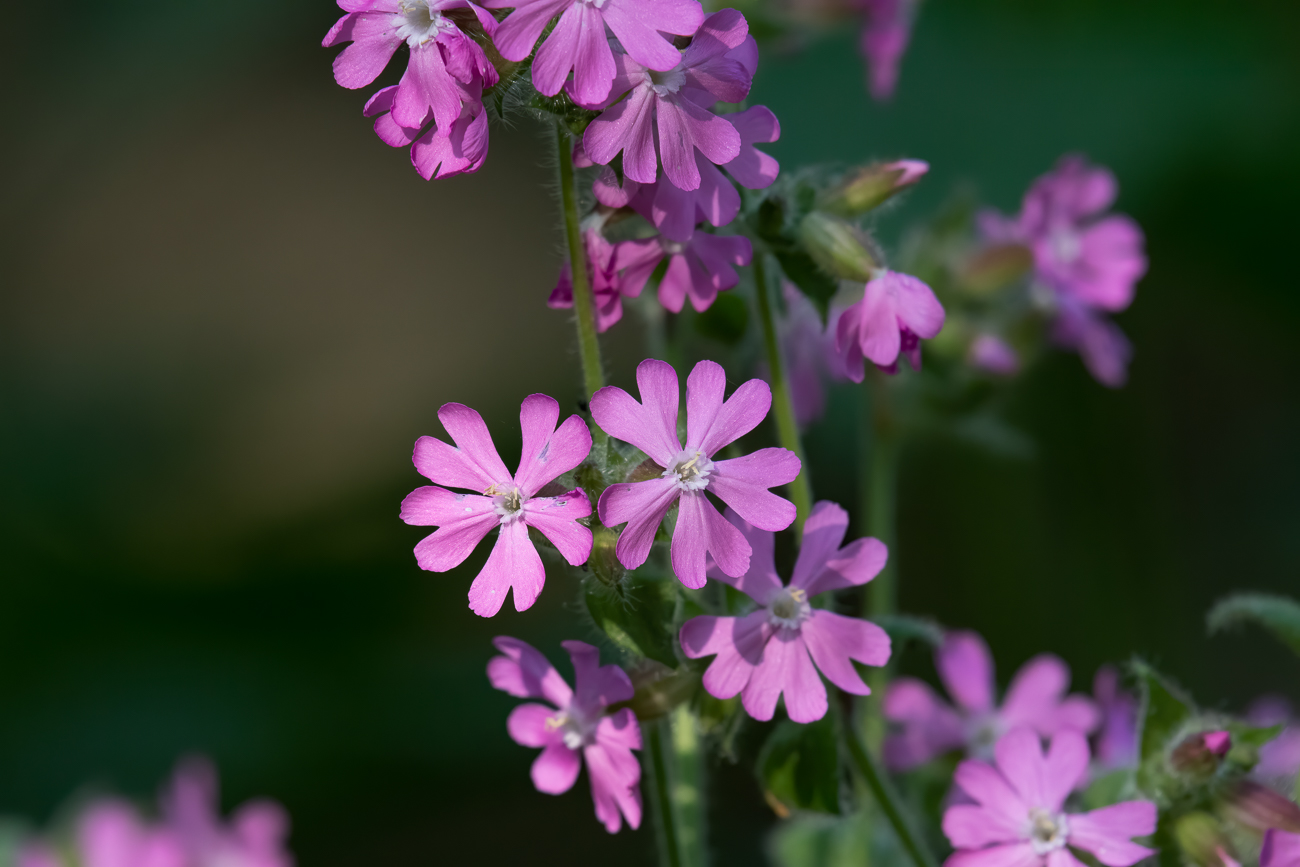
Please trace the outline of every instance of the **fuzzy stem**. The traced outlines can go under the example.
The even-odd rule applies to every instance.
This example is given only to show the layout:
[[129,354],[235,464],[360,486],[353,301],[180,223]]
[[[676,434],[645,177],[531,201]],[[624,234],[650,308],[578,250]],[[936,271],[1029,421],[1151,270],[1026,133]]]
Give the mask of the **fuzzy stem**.
[[688,705],[679,705],[671,714],[672,745],[674,757],[671,791],[683,867],[707,867],[706,833],[704,807],[704,765],[696,719]]
[[801,535],[804,523],[811,510],[812,494],[809,478],[809,469],[800,438],[784,362],[776,330],[764,264],[764,254],[755,250],[754,260],[755,296],[762,327],[779,442],[797,456],[802,464],[799,474],[788,488],[797,510],[795,532]]
[[587,400],[605,384],[594,313],[594,304],[589,278],[586,255],[581,233],[570,138],[562,123],[556,122],[556,143],[562,208],[570,269],[574,307],[585,392]]
[[917,832],[898,793],[873,756],[863,745],[851,726],[843,725],[841,720],[840,730],[852,762],[869,787],[877,803],[891,825],[902,846],[909,856],[915,867],[938,867],[937,861]]
[[666,719],[642,724],[646,735],[647,761],[650,778],[649,782],[653,801],[656,806],[655,815],[661,867],[684,867],[678,834],[666,753],[671,749],[671,743],[665,746],[664,729],[671,736],[670,722]]

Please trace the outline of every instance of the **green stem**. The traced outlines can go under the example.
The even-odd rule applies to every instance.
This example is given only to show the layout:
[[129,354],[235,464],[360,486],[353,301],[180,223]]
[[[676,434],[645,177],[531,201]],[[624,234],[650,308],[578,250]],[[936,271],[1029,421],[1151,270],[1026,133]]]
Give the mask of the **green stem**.
[[671,714],[672,744],[674,758],[671,791],[683,867],[707,867],[706,833],[704,807],[704,766],[696,717],[687,705],[678,705]]
[[808,465],[801,443],[785,366],[776,330],[762,252],[756,250],[753,261],[756,300],[763,331],[773,402],[780,444],[794,453],[801,461],[801,471],[788,488],[797,510],[795,529],[797,534],[801,534],[803,525],[811,510],[812,498]]
[[906,814],[906,809],[899,795],[871,753],[865,748],[851,726],[841,724],[840,729],[851,759],[870,789],[877,803],[893,828],[901,844],[910,857],[915,867],[937,867],[937,861],[917,832]]
[[671,727],[667,719],[644,723],[650,778],[649,782],[653,801],[657,807],[655,812],[661,863],[662,867],[684,867],[678,835],[666,754],[669,748],[664,745],[663,730]]
[[570,138],[562,123],[556,122],[556,141],[562,209],[568,250],[575,315],[585,392],[588,399],[605,384],[594,313],[594,306],[584,246],[581,235],[577,193],[575,187]]
[[[899,443],[888,380],[876,370],[869,373],[870,388],[861,389],[860,441],[862,450],[859,457],[860,468],[860,529],[863,535],[880,539],[889,548],[889,556],[884,567],[868,586],[863,602],[863,617],[883,617],[896,612],[897,547],[896,543],[896,502]],[[884,739],[885,725],[881,710],[881,701],[888,687],[889,666],[870,669],[866,679],[873,695],[859,702],[861,730],[869,749],[878,749]]]

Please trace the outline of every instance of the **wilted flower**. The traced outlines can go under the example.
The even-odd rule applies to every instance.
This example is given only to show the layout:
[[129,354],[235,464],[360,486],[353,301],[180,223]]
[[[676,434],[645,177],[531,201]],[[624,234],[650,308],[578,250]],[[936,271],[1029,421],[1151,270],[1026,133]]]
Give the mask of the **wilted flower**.
[[[552,397],[535,393],[524,400],[520,411],[523,445],[518,471],[512,476],[501,460],[480,414],[459,403],[443,404],[437,416],[457,446],[426,435],[418,439],[412,459],[418,471],[436,484],[416,489],[402,501],[401,519],[409,524],[440,528],[417,545],[415,552],[420,568],[441,573],[459,565],[491,530],[499,527],[499,536],[491,555],[469,589],[469,608],[481,616],[495,616],[512,586],[517,611],[531,607],[544,585],[545,570],[527,528],[534,527],[549,539],[571,565],[580,565],[590,556],[592,532],[576,520],[591,513],[591,504],[580,487],[556,496],[537,496],[545,485],[578,466],[590,452],[592,441],[586,423],[574,414],[556,429],[560,406]],[[440,485],[471,490],[475,493],[456,493]]]
[[884,269],[866,285],[863,299],[847,309],[838,322],[836,333],[836,348],[843,358],[845,373],[856,383],[864,379],[863,358],[889,373],[897,373],[899,355],[905,356],[914,370],[921,368],[920,340],[934,338],[942,328],[945,318],[944,309],[930,288],[916,277]]
[[847,513],[833,502],[817,502],[804,526],[802,546],[788,587],[775,572],[773,533],[758,530],[729,509],[726,518],[742,533],[752,548],[749,570],[735,578],[714,567],[708,575],[736,587],[760,605],[759,609],[743,617],[697,616],[682,626],[680,637],[682,649],[689,658],[717,655],[703,676],[703,685],[715,698],[728,699],[740,693],[745,711],[758,720],[772,719],[778,699],[784,694],[787,713],[794,722],[807,723],[822,718],[828,709],[827,693],[817,670],[842,690],[859,696],[871,693],[853,666],[853,660],[878,667],[887,664],[891,648],[888,634],[871,622],[812,607],[809,599],[822,593],[862,585],[876,576],[886,563],[887,549],[879,540],[867,537],[840,548],[849,523]]
[[789,527],[796,515],[795,505],[767,489],[792,482],[800,471],[800,460],[786,448],[766,448],[745,456],[724,460],[715,457],[722,448],[752,430],[766,417],[772,401],[769,386],[757,378],[744,383],[724,402],[726,374],[721,366],[707,359],[696,364],[687,382],[687,437],[684,449],[677,435],[679,380],[671,364],[648,358],[637,367],[637,381],[642,403],[618,387],[604,387],[591,398],[592,417],[606,433],[640,448],[662,470],[662,478],[610,485],[600,497],[598,508],[602,523],[611,528],[627,522],[615,548],[619,559],[628,569],[639,567],[647,558],[660,523],[674,505],[680,507],[670,549],[674,574],[689,588],[700,588],[706,583],[706,560],[709,554],[722,572],[735,577],[743,576],[750,565],[751,547],[739,530],[725,520],[705,494],[711,491],[752,525],[771,532]]
[[1070,849],[1087,851],[1108,867],[1129,867],[1156,852],[1133,842],[1132,838],[1150,835],[1156,830],[1157,808],[1150,801],[1127,801],[1085,813],[1064,813],[1065,798],[1086,778],[1089,760],[1087,740],[1078,731],[1064,730],[1053,736],[1049,752],[1044,756],[1038,734],[1027,728],[1016,728],[1000,738],[995,746],[996,768],[978,760],[965,760],[958,766],[954,782],[977,803],[950,806],[943,817],[943,831],[957,851],[947,859],[944,867],[1077,867],[1081,863]]
[[585,759],[598,818],[611,834],[620,830],[623,816],[634,830],[641,822],[640,764],[631,751],[641,749],[641,733],[634,713],[626,707],[611,715],[606,713],[610,704],[631,700],[635,691],[626,673],[616,665],[599,666],[599,650],[581,641],[566,641],[561,644],[569,654],[575,670],[574,691],[542,654],[522,640],[498,636],[493,643],[502,654],[489,661],[488,675],[493,687],[520,698],[544,698],[551,706],[533,703],[517,706],[508,719],[509,736],[523,746],[543,748],[531,769],[532,780],[539,791],[558,795],[571,789]]
[[1068,728],[1087,733],[1095,730],[1100,718],[1094,702],[1082,695],[1065,695],[1071,677],[1066,662],[1048,653],[1033,658],[1015,674],[1000,708],[994,705],[995,687],[993,661],[985,642],[973,631],[950,631],[935,656],[940,679],[958,707],[945,704],[926,683],[912,678],[899,678],[891,684],[883,705],[884,717],[898,726],[885,740],[884,755],[890,767],[901,770],[918,765],[951,750],[964,749],[968,754],[987,758],[995,742],[1007,731],[1024,726],[1046,737]]

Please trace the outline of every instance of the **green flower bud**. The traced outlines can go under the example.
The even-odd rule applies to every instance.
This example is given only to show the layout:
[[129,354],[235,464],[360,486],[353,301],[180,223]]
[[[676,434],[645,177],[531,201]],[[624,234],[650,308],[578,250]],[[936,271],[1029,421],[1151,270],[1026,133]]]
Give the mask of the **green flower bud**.
[[1177,844],[1189,862],[1204,867],[1213,867],[1220,864],[1218,853],[1227,846],[1227,838],[1218,820],[1208,813],[1198,811],[1186,814],[1177,820],[1173,828],[1173,836]]
[[848,218],[858,217],[877,207],[904,189],[919,181],[928,171],[929,163],[913,160],[902,160],[888,163],[875,163],[859,169],[845,177],[838,185],[825,193],[819,205],[822,210]]
[[874,273],[880,266],[877,259],[869,249],[869,241],[861,231],[844,220],[826,213],[813,211],[802,219],[799,229],[800,239],[807,252],[822,269],[832,276],[864,283],[870,281]]
[[610,587],[618,586],[625,573],[625,569],[617,558],[615,551],[618,535],[617,531],[601,526],[595,526],[593,530],[593,546],[587,566],[600,582]]

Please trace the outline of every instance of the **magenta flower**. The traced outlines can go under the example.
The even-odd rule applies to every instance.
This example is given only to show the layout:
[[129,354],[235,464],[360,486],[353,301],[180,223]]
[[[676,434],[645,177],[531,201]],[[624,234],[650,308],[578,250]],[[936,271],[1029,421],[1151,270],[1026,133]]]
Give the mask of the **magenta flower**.
[[1056,315],[1051,327],[1051,336],[1055,343],[1078,352],[1088,370],[1098,382],[1112,388],[1122,387],[1127,380],[1127,369],[1133,354],[1131,343],[1120,329],[1103,313],[1070,295],[1060,295],[1056,302]]
[[392,121],[411,130],[423,127],[431,114],[437,130],[450,130],[462,113],[463,104],[471,97],[465,89],[471,85],[492,86],[499,78],[478,42],[464,32],[448,12],[470,10],[490,35],[497,27],[492,15],[467,0],[338,0],[338,5],[347,12],[328,32],[323,42],[326,47],[351,42],[334,60],[335,81],[351,90],[369,85],[383,71],[403,41],[410,47],[410,61],[391,99]]
[[627,94],[591,122],[584,134],[584,149],[595,163],[607,165],[622,151],[625,176],[645,185],[656,181],[660,159],[666,176],[682,191],[698,190],[702,182],[695,155],[697,150],[709,161],[720,166],[741,157],[741,137],[736,127],[704,106],[716,101],[739,102],[747,96],[753,75],[740,59],[726,55],[746,42],[748,27],[743,15],[731,8],[708,15],[675,67],[665,72],[653,71],[624,53],[615,57],[617,69],[612,94]]
[[695,310],[702,312],[712,305],[718,293],[734,287],[740,282],[735,267],[748,264],[752,257],[752,244],[744,235],[716,235],[697,229],[685,242],[672,241],[662,236],[620,242],[616,248],[614,268],[622,272],[621,292],[630,297],[638,296],[648,279],[665,256],[669,257],[668,266],[659,284],[658,297],[663,307],[673,312],[680,312],[688,296]]
[[[571,565],[582,565],[591,553],[592,533],[576,520],[591,514],[591,504],[580,487],[556,496],[537,496],[543,487],[580,464],[590,452],[592,441],[587,425],[575,414],[556,429],[560,405],[551,397],[535,393],[524,400],[519,414],[524,443],[518,470],[511,476],[500,458],[481,415],[459,403],[443,404],[437,416],[457,446],[426,436],[418,439],[412,457],[417,470],[436,484],[414,490],[402,503],[401,517],[407,524],[440,528],[415,546],[416,559],[422,569],[442,573],[460,564],[492,529],[500,527],[493,551],[469,590],[469,608],[481,616],[490,617],[500,610],[508,590],[513,587],[516,611],[529,609],[544,586],[545,570],[527,529],[534,527],[550,540]],[[455,493],[447,488],[469,489],[475,493]]]
[[641,749],[641,734],[635,715],[628,707],[607,715],[608,705],[630,700],[635,692],[626,673],[616,665],[599,666],[599,650],[578,640],[562,642],[574,665],[576,690],[571,690],[562,677],[540,652],[521,640],[498,636],[493,643],[502,654],[489,661],[488,675],[493,687],[520,698],[544,698],[551,706],[531,702],[514,708],[507,722],[509,734],[519,745],[543,748],[531,768],[531,777],[539,792],[559,795],[575,784],[583,759],[587,765],[597,817],[611,834],[620,830],[623,816],[631,828],[638,828],[641,820],[640,764],[631,751]]
[[840,547],[848,526],[848,513],[832,502],[817,502],[804,526],[803,543],[788,587],[777,574],[774,561],[774,534],[756,529],[730,509],[725,516],[747,540],[753,552],[748,571],[736,578],[715,567],[708,574],[735,587],[762,606],[744,617],[697,616],[684,624],[680,633],[681,647],[690,659],[716,655],[703,677],[703,685],[715,698],[728,699],[740,693],[744,709],[755,719],[770,720],[782,693],[790,720],[804,724],[822,718],[828,709],[827,693],[817,671],[846,692],[863,696],[871,693],[851,661],[879,667],[888,663],[892,646],[888,635],[872,622],[810,607],[809,599],[822,593],[867,583],[881,571],[888,555],[884,544],[871,537]]
[[967,355],[968,363],[980,370],[999,376],[1011,376],[1017,373],[1021,367],[1019,357],[1014,349],[998,336],[982,332],[970,345]]
[[217,775],[214,766],[205,759],[193,758],[184,761],[178,766],[171,783],[160,799],[161,810],[167,827],[175,834],[186,854],[186,864],[192,867],[292,867],[295,860],[285,847],[289,826],[288,814],[277,802],[266,800],[252,801],[240,807],[227,825],[220,816]]
[[1300,867],[1300,834],[1292,833],[1277,829],[1270,829],[1265,833],[1260,854],[1260,867]]
[[839,321],[836,332],[836,348],[843,358],[845,372],[855,382],[864,381],[863,359],[869,360],[887,373],[897,373],[899,354],[906,356],[914,371],[921,368],[920,339],[934,338],[942,328],[945,318],[944,309],[928,286],[916,277],[884,269],[866,285],[863,299],[847,309]]
[[[588,228],[583,234],[588,264],[588,271],[595,308],[596,329],[601,334],[622,318],[622,283],[614,267],[615,247],[605,239],[599,228]],[[553,309],[570,309],[573,305],[572,275],[567,261],[562,268],[556,285],[546,304]]]
[[1294,793],[1300,771],[1300,724],[1293,715],[1289,701],[1279,696],[1263,696],[1252,703],[1245,714],[1246,720],[1255,726],[1268,727],[1281,724],[1285,727],[1276,737],[1259,748],[1258,761],[1250,774],[1253,778],[1287,795]]
[[486,159],[489,139],[487,114],[480,100],[482,88],[476,83],[465,87],[466,99],[459,116],[449,129],[441,129],[431,124],[424,128],[432,119],[431,113],[423,123],[413,128],[401,126],[393,119],[392,108],[398,86],[382,88],[367,103],[363,112],[366,117],[376,116],[375,131],[381,140],[393,147],[410,147],[411,160],[417,171],[426,180],[476,172]]
[[724,574],[739,578],[749,569],[751,549],[743,534],[723,518],[706,494],[712,492],[753,526],[771,532],[786,528],[795,520],[795,506],[767,489],[792,482],[800,471],[800,460],[786,448],[766,448],[738,458],[719,460],[714,457],[724,447],[755,428],[768,413],[772,399],[768,384],[756,379],[744,383],[724,402],[726,373],[718,363],[705,360],[694,366],[687,383],[687,436],[684,448],[677,435],[679,381],[675,370],[663,361],[647,359],[637,367],[637,381],[642,403],[618,387],[603,387],[591,399],[591,412],[597,424],[611,436],[633,444],[664,469],[660,479],[610,485],[602,494],[597,507],[602,523],[610,528],[627,523],[616,544],[616,555],[625,568],[636,569],[646,561],[658,527],[674,504],[679,508],[670,550],[673,571],[687,588],[700,588],[706,583],[706,561],[709,555]]
[[782,287],[786,310],[778,325],[778,333],[785,357],[790,391],[797,423],[802,430],[824,415],[826,400],[823,379],[846,382],[849,378],[843,367],[843,361],[835,349],[835,331],[844,308],[832,302],[829,311],[827,325],[823,329],[821,316],[808,298],[791,283],[785,282]]
[[645,68],[664,72],[673,69],[680,62],[680,53],[663,34],[689,36],[695,33],[705,18],[698,0],[484,0],[483,5],[492,9],[513,8],[513,12],[502,21],[494,37],[494,45],[507,60],[518,62],[528,57],[551,19],[560,14],[559,20],[535,55],[532,65],[532,81],[537,90],[548,97],[557,94],[573,71],[572,93],[579,104],[597,104],[609,98],[616,74],[616,61],[605,32],[608,25],[624,51]]
[[1083,867],[1073,850],[1088,852],[1106,867],[1129,867],[1156,852],[1131,840],[1155,833],[1158,808],[1150,801],[1127,801],[1085,813],[1067,813],[1062,810],[1067,796],[1086,778],[1090,756],[1086,739],[1078,731],[1064,730],[1055,735],[1045,756],[1038,735],[1028,728],[1016,728],[1001,737],[995,746],[996,768],[980,760],[965,760],[956,768],[955,783],[977,803],[952,805],[944,812],[943,831],[956,850],[944,863],[950,867]]
[[[94,802],[86,808],[76,822],[73,852],[79,867],[191,867],[177,834],[171,829],[146,823],[129,803],[115,799],[105,799]],[[60,849],[45,841],[27,843],[19,852],[16,861],[17,867],[64,867],[65,861]]]
[[1104,769],[1126,768],[1135,767],[1138,761],[1138,737],[1137,733],[1138,713],[1136,696],[1120,687],[1118,673],[1113,667],[1105,666],[1097,671],[1094,681],[1093,693],[1100,717],[1100,727],[1097,734],[1095,755],[1098,763]]
[[1100,722],[1095,703],[1083,695],[1065,695],[1071,677],[1065,661],[1047,653],[1030,660],[1014,676],[1000,708],[994,705],[995,688],[993,660],[986,645],[977,633],[966,631],[949,632],[935,656],[939,677],[958,707],[947,705],[922,681],[904,677],[893,681],[883,703],[884,716],[898,727],[885,740],[884,756],[891,769],[903,770],[920,765],[950,750],[962,749],[972,756],[987,757],[994,743],[1006,732],[1017,727],[1027,727],[1046,737],[1068,728],[1090,734]]
[[870,93],[875,100],[882,101],[891,98],[896,88],[900,64],[909,42],[914,14],[914,0],[857,0],[863,11],[863,27],[860,38],[860,50],[868,62]]

